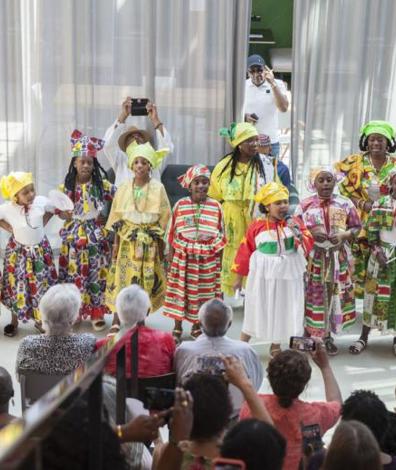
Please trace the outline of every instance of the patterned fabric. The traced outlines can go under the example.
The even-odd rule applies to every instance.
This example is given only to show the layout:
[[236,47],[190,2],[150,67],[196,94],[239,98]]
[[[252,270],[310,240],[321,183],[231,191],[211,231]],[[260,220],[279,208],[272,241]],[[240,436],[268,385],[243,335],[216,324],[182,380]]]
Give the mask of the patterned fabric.
[[[331,332],[337,333],[353,324],[356,318],[354,288],[351,277],[352,266],[347,247],[343,244],[339,250],[334,250],[329,241],[325,247],[318,243],[314,246],[308,257],[305,315],[305,328],[311,335],[324,337]],[[314,195],[302,201],[296,210],[295,216],[300,216],[309,230],[321,229],[329,235],[353,229],[357,232],[361,229],[360,219],[352,202],[343,196],[334,195],[327,201],[321,200],[318,196]]]
[[103,148],[105,141],[101,139],[94,137],[90,137],[83,135],[81,131],[75,129],[72,133],[70,139],[72,146],[72,157],[78,157],[85,156],[96,157],[97,152]]
[[253,167],[246,163],[237,162],[235,175],[232,181],[230,181],[232,155],[229,155],[220,161],[215,167],[212,173],[208,196],[222,203],[227,244],[224,250],[222,262],[221,283],[222,290],[226,295],[234,296],[233,285],[235,282],[235,275],[231,270],[234,258],[241,241],[245,234],[248,226],[252,219],[254,208],[254,197],[256,189],[257,179],[257,174]]
[[200,176],[204,176],[209,179],[211,174],[207,166],[200,164],[198,164],[191,167],[187,170],[185,174],[182,175],[177,178],[182,187],[188,189],[192,181],[196,178]]
[[98,189],[91,183],[84,185],[76,185],[74,199],[72,192],[65,189],[62,184],[61,188],[74,202],[74,210],[73,219],[65,222],[60,234],[62,242],[59,260],[59,282],[74,283],[79,289],[82,295],[82,306],[80,314],[83,318],[90,316],[92,320],[101,319],[108,311],[104,303],[104,297],[108,267],[111,255],[111,247],[108,233],[96,217],[92,218],[86,218],[87,211],[83,208],[85,203],[89,206],[88,214],[96,215],[103,211],[105,204],[110,204],[117,188],[104,180],[104,188],[103,201],[100,198]]
[[177,320],[185,319],[194,323],[198,322],[198,310],[203,303],[215,297],[222,298],[220,283],[221,261],[221,252],[225,245],[224,227],[221,207],[218,202],[209,198],[202,204],[193,203],[189,196],[178,201],[173,210],[173,214],[168,226],[166,236],[166,242],[174,248],[174,254],[168,274],[168,281],[163,314]]
[[[363,323],[372,328],[377,328],[384,333],[396,330],[396,201],[390,196],[385,196],[375,204],[369,217],[367,227],[369,244],[373,248],[369,259],[365,287],[363,314]],[[382,267],[378,261],[375,248],[377,245],[381,246],[388,260],[386,267]]]
[[[371,162],[369,154],[364,154],[354,154],[347,157],[340,162],[336,163],[335,168],[344,175],[344,179],[339,184],[340,193],[348,198],[366,201],[370,199],[374,201],[378,200],[380,196],[388,193],[388,187],[386,183],[389,174],[396,164],[396,157],[387,155],[387,161],[379,171],[374,168]],[[354,259],[354,267],[353,280],[355,284],[355,292],[357,297],[362,298],[363,296],[367,265],[370,252],[368,246],[366,233],[364,228],[369,214],[362,209],[358,208],[358,213],[363,224],[363,228],[359,235],[358,240],[353,242],[351,246]]]
[[15,314],[24,322],[32,318],[36,320],[40,320],[40,314],[38,309],[38,305],[41,298],[49,288],[57,282],[57,274],[53,259],[52,249],[46,237],[45,236],[39,245],[27,246],[19,243],[11,236],[6,247],[3,272],[2,288],[1,293],[2,303]]
[[17,372],[32,371],[48,375],[66,375],[80,366],[91,356],[95,349],[96,340],[95,335],[84,333],[82,334],[72,334],[63,336],[35,335],[27,336],[21,340],[17,354],[16,365]]

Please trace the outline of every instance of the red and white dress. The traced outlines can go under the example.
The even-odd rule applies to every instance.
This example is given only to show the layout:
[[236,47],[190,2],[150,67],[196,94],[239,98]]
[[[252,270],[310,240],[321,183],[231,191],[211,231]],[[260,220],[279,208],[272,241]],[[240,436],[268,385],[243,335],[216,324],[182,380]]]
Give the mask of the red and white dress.
[[221,252],[226,243],[221,205],[211,198],[207,198],[205,202],[199,204],[192,201],[190,196],[179,200],[174,207],[172,217],[168,225],[166,236],[166,242],[175,249],[168,275],[166,295],[163,314],[176,320],[187,320],[193,323],[198,322],[198,310],[203,303],[215,297],[222,298],[220,283],[221,261]]

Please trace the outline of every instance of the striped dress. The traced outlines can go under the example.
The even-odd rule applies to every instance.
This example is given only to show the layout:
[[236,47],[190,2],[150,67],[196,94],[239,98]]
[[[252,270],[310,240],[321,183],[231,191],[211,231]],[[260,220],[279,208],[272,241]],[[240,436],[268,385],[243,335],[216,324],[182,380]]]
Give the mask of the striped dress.
[[221,252],[226,243],[221,205],[215,200],[207,198],[205,202],[199,204],[192,201],[190,196],[179,200],[174,207],[172,217],[168,225],[166,235],[166,242],[173,248],[174,253],[168,273],[167,288],[163,312],[167,316],[177,320],[187,320],[193,323],[198,322],[198,310],[203,303],[215,297],[222,298],[220,283],[221,263]]

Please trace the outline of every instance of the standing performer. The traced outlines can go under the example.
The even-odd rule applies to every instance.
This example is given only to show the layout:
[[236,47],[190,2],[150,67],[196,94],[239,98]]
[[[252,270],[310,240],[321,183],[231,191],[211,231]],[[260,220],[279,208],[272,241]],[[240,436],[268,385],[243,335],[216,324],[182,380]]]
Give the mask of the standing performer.
[[176,320],[173,335],[176,341],[180,341],[182,333],[182,321],[186,320],[192,323],[191,335],[194,339],[201,333],[198,316],[198,310],[203,303],[215,297],[222,298],[220,282],[221,264],[221,254],[225,244],[225,238],[221,205],[216,201],[207,197],[210,179],[210,171],[206,166],[199,164],[188,169],[186,173],[178,178],[182,187],[190,190],[190,196],[180,199],[176,204],[173,210],[173,214],[167,229],[166,240],[169,246],[168,260],[170,267],[168,272],[167,287],[163,314]]
[[[116,235],[113,247],[112,266],[108,277],[107,296],[107,303],[114,313],[115,309],[115,299],[120,290],[132,284],[138,284],[149,294],[153,312],[163,305],[166,286],[166,282],[163,264],[164,247],[163,236],[170,217],[170,204],[164,186],[158,181],[151,177],[152,170],[158,167],[163,159],[168,153],[168,149],[155,151],[149,143],[138,145],[132,143],[127,149],[127,154],[129,158],[129,166],[132,170],[134,175],[133,179],[122,184],[117,191],[106,226],[108,230],[114,231]],[[116,333],[119,329],[119,320],[115,312],[112,329],[110,333]]]
[[108,234],[104,227],[106,220],[106,213],[117,189],[105,179],[106,173],[97,160],[97,152],[103,148],[104,141],[96,138],[83,135],[80,131],[74,130],[71,136],[72,152],[72,159],[64,183],[60,189],[74,202],[74,210],[61,218],[67,219],[60,233],[62,241],[59,260],[59,282],[74,283],[82,293],[82,306],[80,312],[80,318],[90,317],[94,331],[102,331],[106,326],[104,314],[109,312],[104,302],[104,294],[106,286],[107,269],[111,256],[111,247]]
[[358,354],[367,346],[368,338],[371,328],[377,328],[384,333],[392,332],[394,336],[393,343],[393,351],[396,356],[396,232],[396,167],[389,175],[389,185],[390,195],[383,196],[374,204],[368,219],[367,228],[368,238],[371,254],[369,259],[365,289],[363,313],[363,326],[360,338],[350,348],[351,353]]
[[300,216],[315,240],[315,245],[309,254],[308,261],[305,307],[305,327],[307,334],[318,337],[322,337],[328,354],[333,356],[339,352],[330,333],[337,333],[353,324],[356,318],[354,288],[351,277],[352,267],[350,249],[344,244],[358,234],[361,228],[360,220],[355,207],[349,199],[342,196],[333,194],[336,181],[335,172],[330,168],[316,168],[311,171],[310,178],[310,190],[318,193],[303,200],[296,209],[295,216]]
[[232,271],[232,264],[241,241],[245,234],[247,228],[253,217],[255,207],[254,196],[257,191],[259,176],[265,179],[263,165],[258,152],[258,134],[256,128],[251,123],[232,123],[229,129],[220,129],[220,135],[227,137],[234,150],[223,158],[215,167],[212,173],[208,195],[221,203],[224,215],[225,228],[227,243],[225,247],[222,263],[221,283],[222,291],[226,294],[232,296],[235,279],[235,275]]
[[263,186],[255,198],[265,216],[254,221],[250,224],[237,253],[232,270],[238,275],[234,287],[235,291],[241,288],[243,275],[247,277],[244,318],[240,340],[248,341],[252,335],[266,341],[271,341],[270,353],[273,357],[281,351],[280,344],[289,341],[290,336],[299,335],[303,332],[304,300],[304,276],[306,261],[303,253],[298,248],[302,244],[305,252],[309,252],[313,245],[313,238],[300,219],[294,217],[286,223],[288,211],[288,191],[284,186],[274,182],[270,182]]
[[0,182],[0,187],[3,198],[11,201],[0,206],[0,226],[11,233],[6,249],[4,263],[1,296],[3,304],[11,311],[12,318],[11,323],[5,326],[4,334],[11,337],[17,334],[18,318],[24,322],[34,319],[36,329],[43,333],[38,307],[39,301],[49,287],[55,284],[57,280],[57,274],[53,259],[52,250],[44,231],[44,227],[52,215],[54,209],[47,198],[40,196],[36,196],[32,174],[24,172],[11,172],[7,177],[3,177]]
[[365,277],[369,254],[367,236],[364,227],[373,204],[380,196],[388,193],[386,182],[389,172],[395,167],[396,158],[388,154],[394,152],[396,148],[394,127],[385,121],[370,121],[362,127],[359,145],[362,154],[352,154],[336,164],[336,170],[345,175],[339,186],[341,194],[351,199],[357,209],[362,222],[363,228],[356,241],[352,243],[352,250],[354,257],[354,279],[356,297],[363,298]]

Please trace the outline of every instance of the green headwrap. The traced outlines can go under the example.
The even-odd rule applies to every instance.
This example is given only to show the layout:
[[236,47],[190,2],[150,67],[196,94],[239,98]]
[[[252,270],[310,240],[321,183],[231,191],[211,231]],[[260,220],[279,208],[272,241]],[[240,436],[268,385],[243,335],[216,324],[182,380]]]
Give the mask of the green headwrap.
[[367,137],[372,134],[379,134],[383,136],[392,142],[395,134],[395,130],[391,124],[385,121],[375,120],[377,121],[370,121],[364,125],[361,129],[361,133]]

